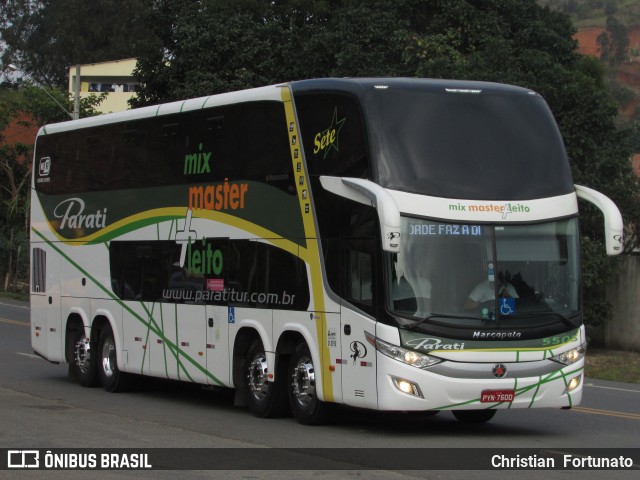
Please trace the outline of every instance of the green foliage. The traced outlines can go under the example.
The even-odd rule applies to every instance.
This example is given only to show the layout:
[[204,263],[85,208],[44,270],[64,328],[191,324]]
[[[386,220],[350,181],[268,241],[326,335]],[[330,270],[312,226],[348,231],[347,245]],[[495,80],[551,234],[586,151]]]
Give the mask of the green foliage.
[[14,145],[1,145],[0,150],[0,274],[0,286],[3,291],[9,288],[16,290],[28,279],[28,225],[29,211],[28,196],[30,172],[29,161],[25,159],[30,152],[30,148],[24,145],[18,144]]
[[128,0],[124,2],[117,0],[13,0],[0,3],[0,36],[4,44],[1,58],[4,65],[14,63],[45,85],[67,88],[68,66],[128,58],[137,56],[136,43],[150,34],[140,19],[145,16],[151,2],[147,0]]
[[606,23],[606,29],[597,38],[597,42],[600,52],[600,60],[604,63],[608,64],[614,71],[620,64],[626,60],[627,56],[627,52],[629,45],[629,40],[626,26],[616,18],[608,15]]
[[[143,85],[135,102],[137,106],[305,78],[333,76],[411,76],[485,80],[521,85],[539,92],[545,97],[555,115],[564,138],[576,183],[596,188],[611,197],[620,207],[635,239],[640,217],[637,201],[640,188],[631,171],[630,159],[631,149],[629,132],[616,128],[617,106],[608,90],[603,68],[598,62],[577,54],[573,26],[568,16],[528,0],[467,1],[425,0],[340,0],[319,2],[286,0],[270,2],[214,0],[193,2],[185,0],[157,0],[147,24],[154,29],[153,41],[146,42],[135,73]],[[601,214],[588,206],[581,205],[585,290],[587,322],[597,323],[610,316],[610,308],[602,295],[615,263],[604,255]],[[618,58],[621,30],[610,20],[611,55]]]
[[[29,229],[29,187],[31,160],[33,153],[33,145],[3,143],[0,147],[0,290],[8,290],[19,291],[25,289],[29,276],[29,257],[28,253]],[[36,126],[59,121],[68,121],[69,117],[62,108],[71,109],[72,105],[68,93],[57,90],[47,90],[48,94],[42,88],[29,83],[24,83],[18,88],[0,88],[0,132],[20,113],[26,114]],[[97,114],[95,108],[104,98],[106,94],[101,94],[82,99],[80,103],[80,116],[89,116]],[[60,105],[51,99],[52,96]]]
[[640,23],[640,4],[635,0],[537,0],[538,3],[546,5],[552,8],[570,15],[577,27],[580,28],[606,27],[607,18],[614,15],[625,20],[630,25]]
[[[14,116],[18,112],[22,112],[32,119],[34,124],[39,126],[51,123],[66,121],[70,120],[70,113],[73,109],[73,100],[71,94],[64,90],[45,87],[27,81],[19,83],[12,100],[3,102]],[[80,99],[80,118],[98,115],[99,113],[96,109],[107,96],[107,92],[98,94],[92,94],[87,97]],[[5,95],[11,90],[7,89]]]
[[[617,106],[607,86],[604,69],[597,61],[577,55],[572,23],[567,15],[529,0],[395,0],[271,0],[138,0],[129,2],[68,0],[63,2],[18,0],[0,5],[0,33],[6,45],[3,62],[13,61],[45,83],[66,87],[65,76],[70,64],[138,56],[136,75],[142,84],[133,107],[305,78],[333,76],[413,76],[486,80],[520,85],[540,92],[549,103],[563,134],[576,183],[594,187],[611,197],[620,207],[635,240],[640,219],[637,199],[640,188],[630,166],[631,141],[629,132],[616,127]],[[602,293],[615,264],[602,253],[602,216],[594,209],[581,204],[586,319],[595,324],[610,314]],[[35,88],[21,88],[36,121],[66,120],[65,115]],[[619,60],[624,31],[612,20],[608,21],[607,56]],[[624,7],[612,0],[589,5],[609,14]],[[562,4],[577,11],[590,2],[574,0]],[[67,96],[60,93],[55,97],[71,109]]]
[[584,289],[584,298],[583,303],[585,319],[588,319],[590,324],[595,326],[600,325],[610,319],[612,306],[608,302],[606,298],[606,289],[607,283],[606,281],[615,271],[617,261],[606,257],[604,243],[600,241],[591,239],[588,235],[581,238],[581,245],[582,255],[585,260],[582,273],[582,281]]

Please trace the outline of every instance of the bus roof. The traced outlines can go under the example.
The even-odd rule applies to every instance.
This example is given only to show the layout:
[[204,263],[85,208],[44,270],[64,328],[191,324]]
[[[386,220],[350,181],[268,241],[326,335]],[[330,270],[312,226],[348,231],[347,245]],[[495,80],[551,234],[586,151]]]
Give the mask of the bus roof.
[[198,110],[210,107],[253,101],[268,100],[281,101],[281,84],[251,89],[183,100],[96,116],[46,125],[41,128],[37,135],[43,135],[109,124],[129,121],[177,113],[187,111]]
[[477,81],[415,78],[381,77],[373,78],[330,78],[303,80],[291,82],[291,86],[294,93],[342,90],[355,93],[370,88],[380,89],[395,88],[419,88],[423,90],[440,91],[455,91],[475,93],[481,93],[523,95],[533,95],[537,93],[525,88],[506,84]]
[[289,84],[294,93],[330,91],[342,91],[358,95],[370,88],[380,89],[391,88],[420,88],[425,90],[442,91],[454,91],[474,93],[480,92],[498,94],[529,95],[536,94],[525,88],[502,84],[476,81],[450,80],[415,78],[325,78],[294,81],[281,84],[213,95],[183,100],[69,121],[46,125],[39,130],[38,135],[42,135],[108,124],[134,120],[229,104],[263,100],[281,101],[281,88]]

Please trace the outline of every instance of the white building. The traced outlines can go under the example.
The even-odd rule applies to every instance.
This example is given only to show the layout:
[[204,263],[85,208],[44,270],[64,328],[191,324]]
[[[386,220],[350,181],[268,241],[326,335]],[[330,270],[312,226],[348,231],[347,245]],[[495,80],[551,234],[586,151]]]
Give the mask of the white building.
[[[80,98],[85,98],[94,93],[107,92],[107,98],[95,109],[102,113],[116,112],[129,109],[128,100],[135,96],[135,92],[138,85],[133,76],[133,71],[136,65],[136,58],[80,65]],[[76,77],[76,65],[69,68],[69,91],[73,97],[75,93]]]

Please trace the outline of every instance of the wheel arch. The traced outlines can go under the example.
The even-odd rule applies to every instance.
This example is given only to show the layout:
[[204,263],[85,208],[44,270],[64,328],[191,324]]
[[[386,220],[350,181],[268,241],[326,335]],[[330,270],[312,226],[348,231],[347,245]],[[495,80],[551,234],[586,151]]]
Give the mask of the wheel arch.
[[118,367],[122,368],[123,364],[121,339],[119,333],[115,320],[110,313],[102,310],[98,310],[93,319],[91,327],[91,342],[97,347],[101,331],[108,326],[110,327],[113,334],[116,350],[116,356]]
[[88,317],[83,309],[72,309],[67,316],[65,328],[65,359],[68,364],[73,360],[73,352],[74,346],[72,341],[74,333],[79,330],[83,330],[86,337],[90,327],[90,326]]
[[260,339],[264,345],[265,343],[259,331],[251,326],[244,326],[239,329],[235,337],[232,351],[231,376],[232,386],[241,389],[246,387],[246,380],[244,377],[244,373],[246,365],[248,351],[251,345],[256,339]]
[[288,362],[288,360],[299,344],[303,343],[309,344],[308,340],[305,337],[302,332],[295,330],[284,330],[278,339],[275,354],[275,371],[277,371],[279,362]]
[[294,324],[286,325],[278,339],[276,351],[276,362],[289,358],[299,344],[305,343],[311,355],[312,360],[316,368],[319,379],[317,382],[316,387],[319,397],[324,400],[324,392],[322,378],[322,362],[321,353],[315,340],[309,331]]

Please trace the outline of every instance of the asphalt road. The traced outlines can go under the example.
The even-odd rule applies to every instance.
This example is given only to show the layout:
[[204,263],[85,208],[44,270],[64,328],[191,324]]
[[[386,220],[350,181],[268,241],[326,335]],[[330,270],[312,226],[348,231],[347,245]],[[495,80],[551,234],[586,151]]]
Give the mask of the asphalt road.
[[[574,448],[608,448],[613,453],[620,449],[640,447],[640,386],[588,379],[582,405],[571,410],[516,410],[499,412],[490,423],[476,426],[460,424],[448,411],[434,416],[364,411],[340,407],[330,425],[306,428],[290,418],[260,419],[253,417],[246,409],[233,407],[233,392],[205,390],[193,385],[149,379],[141,380],[133,392],[112,395],[99,388],[83,388],[67,378],[67,366],[50,364],[33,354],[30,346],[28,304],[0,298],[0,448],[98,448],[246,448],[258,458],[255,448],[380,448],[383,454],[393,448],[494,449],[497,453],[513,447],[559,452]],[[555,478],[560,475],[578,478],[601,478],[603,471],[477,471],[408,471],[403,469],[358,471],[356,464],[352,470],[273,471],[271,464],[265,471],[255,465],[252,470],[212,471],[164,471],[130,472],[107,471],[79,472],[18,472],[0,471],[0,478],[95,478],[100,479],[133,478],[358,478],[496,478]],[[637,471],[607,471],[606,478],[637,478]],[[462,457],[467,450],[457,450]]]

